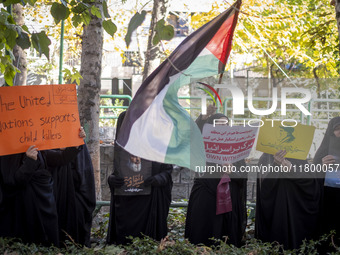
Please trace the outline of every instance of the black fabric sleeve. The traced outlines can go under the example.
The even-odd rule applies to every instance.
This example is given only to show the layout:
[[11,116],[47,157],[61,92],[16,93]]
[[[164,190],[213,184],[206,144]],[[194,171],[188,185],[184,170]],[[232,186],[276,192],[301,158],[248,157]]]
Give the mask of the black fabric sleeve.
[[29,182],[31,178],[35,171],[39,168],[40,164],[40,162],[39,160],[35,160],[31,158],[25,156],[23,160],[23,164],[16,170],[14,177],[16,184],[23,185]]
[[171,174],[172,172],[173,166],[169,164],[161,164],[160,168],[160,172],[152,176],[158,181],[159,186],[164,186],[168,184],[173,181],[172,180]]
[[240,182],[243,186],[243,180],[248,178],[248,173],[244,171],[245,172],[241,172],[240,169],[241,166],[246,166],[245,160],[243,159],[239,161],[238,161],[232,164],[237,168],[237,170],[236,172],[232,172],[229,176],[233,181],[234,182]]
[[47,165],[50,167],[54,167],[68,164],[70,162],[74,159],[75,159],[77,155],[83,148],[83,146],[79,146],[78,148],[74,147],[69,147],[62,151],[58,150],[49,150],[45,151],[47,161]]
[[200,114],[198,118],[195,120],[197,121],[195,121],[201,132],[202,132],[204,124],[207,123],[205,122],[207,121],[202,119],[202,114]]

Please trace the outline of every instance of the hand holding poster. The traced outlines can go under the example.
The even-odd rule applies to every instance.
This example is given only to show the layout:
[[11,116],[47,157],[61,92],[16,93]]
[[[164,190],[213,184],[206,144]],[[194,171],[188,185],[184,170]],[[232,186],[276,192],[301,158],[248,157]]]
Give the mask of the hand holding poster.
[[27,86],[5,87],[0,87],[0,156],[25,152],[31,145],[35,145],[40,150],[52,149],[64,147],[78,146],[85,142],[78,136],[80,125],[77,101],[76,86],[72,84],[67,85],[43,85]]
[[253,127],[235,126],[231,127],[226,125],[219,125],[205,124],[203,128],[203,138],[205,147],[206,157],[206,161],[212,163],[224,164],[227,163],[233,163],[245,158],[249,156],[251,150],[255,140],[258,128],[257,127]]
[[295,123],[288,124],[287,122],[285,126],[282,125],[281,121],[264,121],[264,125],[260,127],[256,149],[256,150],[275,155],[274,154],[280,150],[284,150],[287,152],[286,157],[291,158],[304,160],[306,159],[312,143],[314,135],[315,127],[301,124],[298,124],[294,127],[290,125]]
[[144,159],[142,159],[129,153],[121,147],[117,145],[114,152],[115,156],[115,169],[114,171],[116,175],[122,177],[124,180],[124,185],[121,187],[114,190],[115,195],[149,195],[151,192],[151,186],[144,186],[144,182],[147,178],[151,176],[152,172],[152,162]]

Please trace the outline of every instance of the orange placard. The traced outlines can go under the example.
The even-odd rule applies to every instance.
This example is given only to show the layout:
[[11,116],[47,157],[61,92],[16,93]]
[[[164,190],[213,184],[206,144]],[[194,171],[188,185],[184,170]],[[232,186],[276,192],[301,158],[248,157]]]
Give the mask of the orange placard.
[[39,150],[53,149],[58,148],[76,146],[84,144],[83,139],[79,138],[79,131],[80,125],[76,89],[76,85],[72,84],[66,85],[39,85],[27,86],[5,87],[0,87],[0,155],[6,155],[20,153],[27,151],[28,147],[35,144]]

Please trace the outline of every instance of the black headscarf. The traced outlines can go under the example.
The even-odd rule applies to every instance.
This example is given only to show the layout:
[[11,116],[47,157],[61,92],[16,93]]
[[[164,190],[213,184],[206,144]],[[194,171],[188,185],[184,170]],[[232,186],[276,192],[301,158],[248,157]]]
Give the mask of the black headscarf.
[[210,124],[214,124],[213,123],[215,119],[219,119],[223,117],[227,118],[227,120],[229,120],[228,117],[221,113],[216,113],[212,115],[206,120],[206,123]]
[[216,114],[212,115],[208,118],[204,120],[202,119],[202,115],[199,116],[196,120],[197,121],[195,121],[201,132],[203,131],[203,128],[204,124],[209,123],[209,124],[213,124],[213,121],[214,119],[218,119],[222,117],[226,117],[229,121],[228,116],[227,118],[224,114],[218,113],[214,113]]
[[126,114],[126,111],[125,111],[123,112],[119,115],[119,116],[117,120],[117,124],[116,131],[115,140],[117,140],[117,138],[119,131],[121,127]]
[[322,158],[329,154],[328,153],[330,142],[333,136],[334,137],[335,137],[334,133],[334,129],[339,125],[340,125],[340,117],[336,117],[332,119],[331,119],[329,123],[322,142],[319,148],[315,154],[313,162],[315,164],[321,164],[322,162]]

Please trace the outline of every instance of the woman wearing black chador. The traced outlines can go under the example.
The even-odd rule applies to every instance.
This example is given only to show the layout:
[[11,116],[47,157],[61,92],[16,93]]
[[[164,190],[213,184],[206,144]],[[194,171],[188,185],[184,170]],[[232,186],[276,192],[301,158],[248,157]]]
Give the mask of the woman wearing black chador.
[[[213,177],[206,173],[202,176],[197,176],[194,181],[189,200],[185,230],[185,236],[192,244],[202,244],[210,246],[217,243],[210,238],[223,240],[226,238],[227,242],[236,246],[241,246],[243,237],[245,232],[247,218],[246,207],[246,193],[247,173],[232,173],[223,176],[219,175]],[[208,119],[202,119],[202,115],[196,120],[197,126],[202,130],[205,123],[213,124],[213,119],[228,119],[225,115],[219,113],[211,115]],[[240,166],[245,165],[244,159],[232,164],[238,169]],[[220,207],[219,200],[222,204],[227,203],[225,208]],[[228,194],[224,197],[219,194]]]
[[[331,230],[335,230],[336,234],[333,240],[338,247],[340,244],[340,219],[339,215],[340,209],[340,179],[334,170],[340,171],[340,117],[331,118],[322,142],[314,157],[313,163],[318,167],[322,166],[322,169],[327,169],[327,173],[323,173],[323,176],[320,176],[320,184],[323,194],[323,198],[321,204],[320,234],[328,234]],[[331,247],[328,244],[323,247],[321,252],[331,251],[335,251],[335,249]]]

